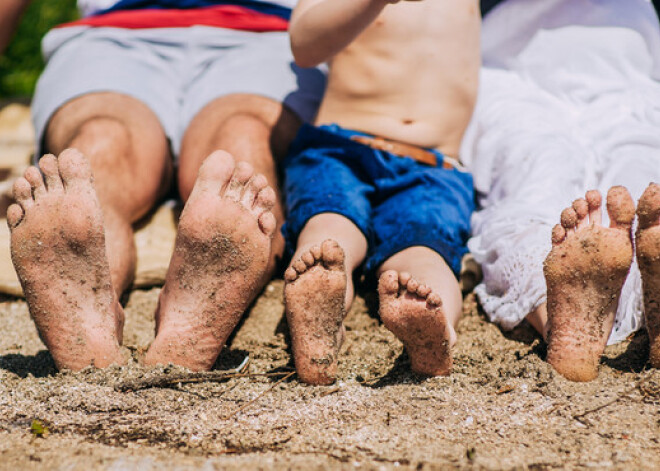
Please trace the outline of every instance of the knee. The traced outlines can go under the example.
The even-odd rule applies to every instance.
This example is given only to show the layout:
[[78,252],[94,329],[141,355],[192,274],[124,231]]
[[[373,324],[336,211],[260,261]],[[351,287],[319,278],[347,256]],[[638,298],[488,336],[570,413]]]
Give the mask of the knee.
[[99,116],[87,119],[68,132],[63,132],[56,127],[50,126],[48,131],[47,140],[47,147],[49,151],[57,154],[66,148],[71,147],[77,147],[89,157],[104,153],[111,145],[114,149],[119,145],[130,145],[131,139],[130,131],[127,125],[120,120],[112,117]]
[[278,102],[262,97],[238,94],[224,97],[209,105],[208,109],[200,113],[200,117],[210,118],[209,114],[218,112],[219,134],[225,136],[231,136],[230,140],[251,143],[261,141],[269,144],[275,156],[279,156],[286,152],[301,124],[301,120],[292,112]]
[[131,134],[126,124],[116,118],[102,117],[95,117],[86,121],[80,125],[72,140],[76,141],[81,140],[86,143],[86,151],[91,155],[99,153],[106,149],[111,145],[116,147],[118,143],[125,143],[125,145],[129,145],[131,141]]

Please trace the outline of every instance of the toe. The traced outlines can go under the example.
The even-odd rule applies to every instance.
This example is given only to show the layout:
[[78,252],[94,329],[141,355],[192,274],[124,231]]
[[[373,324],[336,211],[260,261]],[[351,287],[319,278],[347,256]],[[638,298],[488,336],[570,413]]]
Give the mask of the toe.
[[404,287],[407,286],[408,282],[410,281],[411,277],[410,273],[406,272],[402,272],[400,273],[399,274],[399,280],[400,286]]
[[266,178],[262,174],[253,175],[247,183],[241,200],[241,204],[245,207],[250,209],[254,206],[258,193],[268,185]]
[[565,240],[566,236],[566,231],[564,227],[560,224],[558,224],[553,227],[552,234],[552,241],[553,245],[557,245],[561,243]]
[[423,298],[425,298],[431,293],[431,289],[428,285],[422,284],[420,284],[417,289],[417,295]]
[[322,258],[324,266],[329,269],[342,269],[344,261],[344,253],[343,251],[337,242],[331,239],[328,239],[323,242],[321,246],[322,254]]
[[601,209],[602,199],[600,193],[596,190],[591,190],[586,193],[585,198],[588,205],[588,209],[590,224],[595,225],[602,225],[602,220]]
[[45,178],[46,186],[49,192],[59,192],[63,190],[63,185],[59,170],[57,158],[51,154],[46,154],[39,161],[39,166]]
[[378,290],[380,295],[386,295],[391,296],[397,294],[399,289],[399,284],[398,275],[396,271],[392,270],[388,270],[381,274],[378,284]]
[[254,201],[254,205],[252,207],[252,211],[256,214],[261,214],[262,212],[271,210],[274,206],[276,201],[276,195],[274,191],[271,187],[267,186],[260,190],[257,195]]
[[306,253],[302,255],[301,260],[309,267],[313,266],[315,262],[314,256],[309,252],[306,252]]
[[231,154],[224,151],[215,151],[206,158],[200,167],[196,181],[192,192],[191,197],[198,193],[204,193],[209,192],[218,196],[224,187],[226,187],[234,171],[235,166],[235,162]]
[[292,268],[294,268],[297,273],[301,274],[307,271],[307,266],[301,259],[297,260],[292,264]]
[[408,282],[406,286],[407,291],[412,294],[416,294],[419,283],[417,280],[411,278]]
[[43,196],[47,193],[43,178],[40,171],[34,166],[30,166],[25,172],[24,175],[25,179],[30,183],[32,193],[35,199],[37,199]]
[[433,306],[442,306],[442,301],[441,296],[437,293],[431,292],[433,293],[430,293],[426,299],[427,299],[427,303]]
[[275,233],[277,226],[277,221],[273,213],[269,211],[265,211],[258,217],[258,221],[259,227],[263,234],[269,237],[273,237]]
[[298,274],[296,270],[292,267],[290,267],[285,271],[284,276],[284,278],[286,282],[290,282],[294,281],[298,278]]
[[321,246],[316,245],[318,246],[313,246],[310,250],[310,252],[316,261],[318,261],[321,259],[322,255],[322,251]]
[[607,198],[607,209],[610,219],[611,227],[630,229],[635,215],[635,208],[633,200],[630,194],[626,188],[622,186],[615,186],[608,191]]
[[[641,229],[645,229],[651,226],[659,225],[660,221],[660,185],[652,182],[645,190],[640,199],[637,208],[637,214],[639,218],[639,225]],[[609,200],[609,193],[608,195],[608,202]]]
[[8,207],[7,212],[7,223],[11,231],[23,220],[24,212],[21,206],[17,204],[13,204]]
[[571,207],[563,210],[560,218],[561,224],[567,231],[574,230],[578,220],[577,215],[574,209]]
[[13,196],[17,203],[22,207],[24,211],[29,209],[34,205],[34,201],[32,195],[32,189],[30,183],[24,178],[18,178],[15,182],[13,186]]
[[89,182],[92,177],[91,165],[81,152],[75,149],[66,149],[61,153],[57,159],[57,163],[64,188],[69,188],[70,186],[80,182]]
[[252,165],[244,161],[240,161],[236,165],[234,172],[225,191],[224,196],[227,198],[237,202],[241,201],[248,182],[252,178],[254,171]]
[[588,222],[587,218],[589,209],[588,204],[586,200],[581,198],[574,201],[572,207],[576,214],[577,218],[577,223],[576,228],[580,229],[588,225]]

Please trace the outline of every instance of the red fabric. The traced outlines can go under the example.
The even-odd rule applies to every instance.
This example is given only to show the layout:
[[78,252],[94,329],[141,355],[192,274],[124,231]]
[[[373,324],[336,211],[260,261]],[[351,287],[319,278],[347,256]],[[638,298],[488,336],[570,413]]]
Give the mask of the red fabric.
[[205,8],[182,10],[158,9],[129,10],[113,12],[102,15],[88,17],[72,22],[59,25],[58,28],[76,26],[109,27],[132,29],[188,27],[198,25],[218,27],[248,31],[261,32],[286,31],[288,27],[288,21],[278,16],[265,14],[247,8],[231,5],[220,5]]

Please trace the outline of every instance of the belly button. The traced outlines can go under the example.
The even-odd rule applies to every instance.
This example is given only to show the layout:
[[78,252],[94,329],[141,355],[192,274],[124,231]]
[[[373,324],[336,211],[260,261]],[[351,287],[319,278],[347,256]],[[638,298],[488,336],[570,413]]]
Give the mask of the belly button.
[[403,119],[402,121],[404,125],[410,125],[414,123],[414,120],[410,119]]

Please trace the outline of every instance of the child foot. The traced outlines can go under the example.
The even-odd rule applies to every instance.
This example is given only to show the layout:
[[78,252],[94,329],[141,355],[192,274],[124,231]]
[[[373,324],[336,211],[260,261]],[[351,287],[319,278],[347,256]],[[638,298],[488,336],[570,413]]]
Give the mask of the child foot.
[[380,275],[378,290],[380,302],[380,316],[384,325],[402,341],[410,357],[412,370],[417,373],[431,376],[450,375],[453,363],[451,349],[457,337],[453,329],[448,323],[444,313],[440,296],[432,292],[428,286],[419,283],[408,274],[389,270]]
[[337,356],[342,343],[344,330],[342,322],[346,314],[346,302],[347,278],[344,253],[340,246],[334,240],[326,240],[319,246],[315,246],[305,253],[286,270],[284,294],[287,319],[291,333],[293,353],[298,377],[301,381],[311,384],[331,384],[336,380],[337,368]]
[[543,264],[547,287],[548,329],[547,334],[548,346],[547,361],[561,374],[571,381],[589,381],[597,377],[600,359],[612,329],[621,290],[630,267],[632,259],[631,227],[634,216],[634,204],[630,195],[625,188],[618,186],[610,189],[607,196],[607,208],[611,223],[609,229],[601,226],[601,195],[596,191],[587,192],[586,199],[575,200],[573,206],[562,211],[561,224],[554,227],[552,236],[553,248]]
[[31,167],[14,184],[14,197],[17,203],[8,208],[7,219],[11,232],[11,247],[12,259],[22,286],[30,312],[41,338],[49,350],[57,367],[78,370],[90,365],[101,367],[123,362],[120,347],[124,318],[123,312],[111,283],[109,265],[107,261],[102,213],[92,182],[91,168],[86,158],[76,150],[69,149],[62,152],[58,158],[48,154],[39,161],[43,176],[36,167]]
[[660,185],[652,183],[646,189],[639,201],[637,211],[639,222],[636,238],[636,252],[642,279],[644,302],[644,309],[647,329],[650,341],[650,363],[655,368],[660,368]]
[[175,246],[156,314],[157,334],[144,359],[145,364],[163,364],[172,363],[196,370],[207,370],[211,368],[229,336],[252,301],[262,288],[268,274],[272,238],[276,227],[276,221],[271,209],[275,202],[275,194],[263,175],[255,174],[252,166],[244,162],[236,163],[230,154],[217,150],[205,160],[200,169],[198,178],[182,213]]

